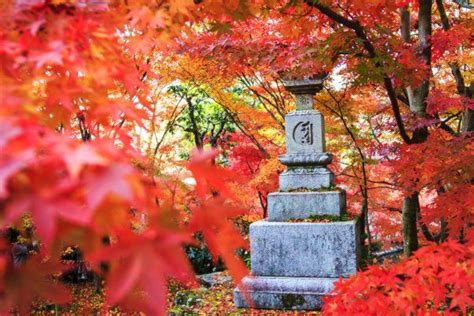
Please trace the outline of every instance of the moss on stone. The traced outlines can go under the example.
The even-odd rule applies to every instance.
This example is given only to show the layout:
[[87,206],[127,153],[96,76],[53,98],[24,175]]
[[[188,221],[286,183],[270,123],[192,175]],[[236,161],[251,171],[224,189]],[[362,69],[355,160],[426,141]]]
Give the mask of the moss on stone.
[[282,294],[281,299],[282,304],[285,309],[291,309],[297,306],[302,305],[305,303],[305,299],[304,299],[303,295],[299,294]]
[[294,189],[286,190],[280,190],[280,192],[326,192],[335,191],[342,192],[343,190],[343,189],[336,186],[331,186],[329,187],[322,187],[318,189],[305,188],[303,187]]
[[288,222],[292,222],[297,223],[295,222],[324,223],[332,222],[345,221],[349,221],[355,219],[349,214],[345,213],[340,216],[332,215],[312,215],[306,218],[302,219],[297,219],[293,218],[288,220]]

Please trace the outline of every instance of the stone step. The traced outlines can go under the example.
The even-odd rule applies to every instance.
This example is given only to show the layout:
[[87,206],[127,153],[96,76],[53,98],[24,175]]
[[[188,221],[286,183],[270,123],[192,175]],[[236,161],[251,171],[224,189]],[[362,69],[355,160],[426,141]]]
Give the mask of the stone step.
[[244,278],[241,282],[240,287],[234,290],[234,301],[237,307],[251,307],[263,309],[281,309],[304,310],[311,310],[320,309],[322,305],[322,298],[330,293],[333,288],[333,284],[339,278],[308,278],[276,277],[250,277]]
[[345,195],[345,191],[339,191],[315,192],[273,192],[268,195],[268,221],[287,221],[290,219],[302,219],[307,218],[313,215],[324,215],[341,216],[345,211],[346,204]]
[[356,272],[360,258],[360,236],[359,221],[356,219],[351,221],[320,223],[308,223],[304,222],[293,223],[260,221],[250,224],[251,270],[255,276],[301,277],[315,277],[336,278],[342,276],[346,277]]

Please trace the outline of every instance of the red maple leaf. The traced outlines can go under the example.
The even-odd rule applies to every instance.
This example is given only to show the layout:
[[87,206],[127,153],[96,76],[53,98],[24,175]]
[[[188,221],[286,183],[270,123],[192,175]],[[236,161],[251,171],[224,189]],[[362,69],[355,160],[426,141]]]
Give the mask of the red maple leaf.
[[110,272],[107,276],[108,289],[106,299],[108,304],[114,304],[119,303],[123,307],[137,310],[138,309],[154,314],[165,315],[167,285],[167,281],[171,278],[187,284],[195,285],[194,275],[182,247],[184,243],[191,243],[190,239],[176,232],[160,231],[150,229],[142,233],[138,234],[128,230],[121,230],[116,237],[117,242],[110,247],[101,250],[87,259],[93,262],[109,261],[111,266]]
[[224,261],[228,268],[230,273],[236,282],[243,278],[248,272],[247,268],[240,258],[236,254],[236,250],[240,248],[248,248],[247,244],[233,224],[231,220],[237,216],[245,213],[245,211],[232,205],[231,200],[232,194],[228,187],[229,181],[241,181],[233,172],[214,165],[213,160],[218,152],[214,150],[212,151],[195,153],[188,166],[196,180],[197,185],[196,189],[199,199],[199,204],[191,210],[193,214],[189,224],[189,228],[194,231],[202,233],[211,252],[215,261],[220,256]]
[[30,309],[32,302],[39,299],[43,299],[56,304],[64,304],[70,301],[71,297],[69,291],[57,281],[53,280],[53,275],[60,271],[60,267],[57,262],[55,263],[50,260],[45,260],[36,254],[27,258],[25,262],[18,264],[14,264],[10,258],[2,258],[4,270],[2,281],[2,289],[9,289],[0,295],[0,314],[9,315],[13,309],[18,308],[20,313],[26,315]]
[[107,167],[96,170],[96,172],[86,175],[85,184],[87,192],[87,202],[89,207],[94,209],[109,195],[114,195],[126,201],[132,201],[134,197],[133,183],[134,181],[134,170],[129,164],[115,163]]

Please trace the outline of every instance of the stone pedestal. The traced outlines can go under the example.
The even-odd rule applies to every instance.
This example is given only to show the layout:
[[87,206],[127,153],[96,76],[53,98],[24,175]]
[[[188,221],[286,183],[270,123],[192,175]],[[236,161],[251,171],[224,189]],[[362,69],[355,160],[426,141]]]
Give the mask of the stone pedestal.
[[[325,152],[324,121],[322,114],[313,109],[313,95],[322,88],[322,78],[287,81],[285,88],[296,95],[296,110],[286,116],[286,154],[280,157],[280,161],[288,167],[286,171],[280,175],[280,191],[268,195],[268,218],[250,225],[251,266],[251,275],[243,279],[241,284],[234,292],[235,306],[268,309],[290,309],[307,310],[320,309],[322,305],[322,298],[332,291],[334,282],[340,277],[346,277],[356,272],[359,264],[361,247],[359,219],[344,221],[340,220],[346,211],[345,192],[334,187],[334,174],[325,167],[333,160],[331,154]],[[326,215],[332,221],[326,222],[297,222],[299,220]]]
[[251,265],[253,274],[259,276],[300,277],[310,277],[337,278],[341,276],[347,277],[357,271],[357,263],[359,255],[358,238],[358,222],[354,221],[347,221],[323,223],[308,223],[304,222],[296,223],[261,221],[255,223],[250,227],[251,245]]
[[293,219],[304,219],[313,216],[320,216],[325,215],[336,216],[341,216],[345,209],[345,191],[339,191],[315,192],[273,192],[268,195],[268,221],[287,221]]
[[279,177],[280,189],[282,191],[292,191],[306,188],[312,190],[316,190],[322,188],[328,188],[334,186],[334,174],[325,168],[294,168],[294,169],[281,173]]

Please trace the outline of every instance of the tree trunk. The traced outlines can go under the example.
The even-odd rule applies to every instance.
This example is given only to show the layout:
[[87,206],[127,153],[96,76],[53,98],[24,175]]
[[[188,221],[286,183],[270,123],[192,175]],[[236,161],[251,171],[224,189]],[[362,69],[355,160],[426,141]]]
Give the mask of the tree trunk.
[[[410,19],[410,12],[409,7],[410,6],[406,5],[401,9],[400,16],[400,29],[401,37],[404,42],[409,43],[411,39],[410,26],[411,26]],[[408,104],[412,104],[414,101],[414,92],[412,87],[408,85],[405,89],[408,100]]]
[[[462,131],[465,132],[473,132],[474,130],[474,110],[470,109],[471,108],[466,108],[464,112],[463,118]],[[466,93],[465,95],[470,98],[472,98],[474,94],[474,81],[472,81],[469,87],[466,87]]]
[[[409,256],[418,248],[417,225],[417,214],[419,211],[418,193],[416,192],[411,195],[404,198],[402,212],[402,217],[404,249],[404,255]],[[432,0],[419,0],[418,23],[418,44],[420,51],[420,56],[431,71],[431,35],[432,31],[431,24],[431,16]],[[432,73],[428,72],[422,84],[413,91],[413,96],[409,95],[410,110],[418,117],[422,118],[426,116],[426,99],[429,94],[429,78]],[[428,138],[428,130],[425,126],[415,130],[412,138],[414,143],[422,143]],[[406,39],[409,39],[409,30],[406,30],[407,24],[409,20],[409,12],[407,7],[403,9],[401,15],[402,36]]]
[[[410,102],[410,110],[418,117],[422,118],[426,116],[426,100],[429,94],[429,86],[431,71],[431,35],[432,31],[431,24],[431,16],[432,0],[419,0],[418,25],[418,47],[420,51],[420,56],[429,69],[421,85],[415,89],[414,94],[413,102]],[[426,127],[416,128],[413,137],[413,141],[416,143],[420,143],[425,141],[428,135],[428,131]]]
[[194,141],[196,148],[200,151],[202,150],[204,145],[203,143],[203,139],[205,134],[201,134],[198,127],[195,115],[195,107],[190,97],[186,98],[188,104],[189,110],[189,114],[191,125],[191,131],[193,135]]
[[404,254],[409,257],[412,253],[418,249],[417,224],[417,214],[419,210],[418,193],[416,192],[409,196],[404,198],[402,211],[403,227],[403,244]]

